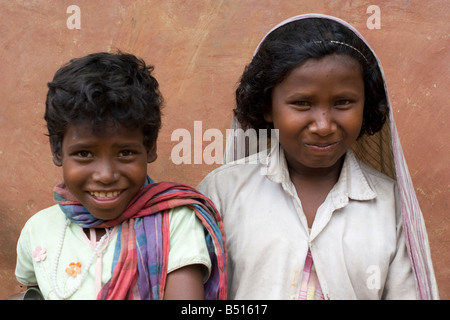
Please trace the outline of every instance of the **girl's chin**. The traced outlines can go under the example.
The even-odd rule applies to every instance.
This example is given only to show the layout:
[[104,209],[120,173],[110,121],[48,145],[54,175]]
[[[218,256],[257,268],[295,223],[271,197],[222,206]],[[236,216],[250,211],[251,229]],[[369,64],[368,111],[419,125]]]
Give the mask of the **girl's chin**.
[[92,215],[98,219],[105,220],[111,220],[115,219],[120,216],[123,212],[126,206],[123,205],[123,199],[121,199],[120,195],[116,197],[112,197],[108,199],[102,198],[97,198],[93,196],[89,195],[88,203],[84,204],[84,205]]
[[122,211],[118,212],[100,212],[97,210],[92,210],[88,212],[92,213],[90,214],[96,218],[104,221],[113,220],[117,218],[121,215]]

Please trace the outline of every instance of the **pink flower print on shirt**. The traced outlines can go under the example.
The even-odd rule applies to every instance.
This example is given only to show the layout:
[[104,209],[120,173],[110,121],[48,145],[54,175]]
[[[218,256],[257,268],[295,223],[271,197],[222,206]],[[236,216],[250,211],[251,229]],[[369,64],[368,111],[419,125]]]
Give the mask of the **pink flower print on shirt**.
[[38,262],[42,261],[46,259],[46,249],[41,247],[42,246],[37,246],[32,254],[33,259],[37,262]]

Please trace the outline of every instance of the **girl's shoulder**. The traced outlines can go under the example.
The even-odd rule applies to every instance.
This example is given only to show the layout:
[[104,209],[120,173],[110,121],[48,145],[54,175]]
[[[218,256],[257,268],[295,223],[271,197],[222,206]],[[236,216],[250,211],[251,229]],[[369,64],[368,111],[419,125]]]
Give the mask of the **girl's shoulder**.
[[237,161],[225,164],[215,169],[207,174],[198,186],[198,190],[208,196],[207,190],[219,189],[224,190],[232,189],[237,190],[256,183],[262,183],[264,179],[264,175],[260,173],[261,171],[261,164],[255,161],[249,162],[244,159],[241,161]]
[[64,214],[58,205],[55,205],[48,207],[39,211],[29,218],[25,224],[24,229],[31,232],[38,229],[40,233],[45,230],[50,230],[48,231],[54,230],[56,226],[60,224],[64,224],[66,218]]
[[246,157],[224,163],[220,167],[216,168],[207,174],[209,178],[217,176],[226,176],[236,174],[240,176],[251,176],[256,173],[260,171],[261,166],[266,166],[267,162],[267,151],[261,151],[263,152],[256,153]]
[[397,191],[397,182],[393,179],[384,173],[374,168],[368,164],[362,161],[358,161],[361,170],[368,184],[375,193],[379,196],[383,197],[387,197],[394,196]]
[[371,180],[378,181],[379,183],[388,184],[395,184],[395,180],[390,177],[386,174],[374,168],[368,164],[362,161],[358,160],[360,167],[362,171],[366,177],[367,178]]
[[386,174],[380,171],[364,161],[357,157],[355,153],[351,149],[347,153],[347,158],[352,168],[358,168],[362,173],[366,179],[383,184],[387,184],[390,185],[395,184],[395,180],[390,177]]

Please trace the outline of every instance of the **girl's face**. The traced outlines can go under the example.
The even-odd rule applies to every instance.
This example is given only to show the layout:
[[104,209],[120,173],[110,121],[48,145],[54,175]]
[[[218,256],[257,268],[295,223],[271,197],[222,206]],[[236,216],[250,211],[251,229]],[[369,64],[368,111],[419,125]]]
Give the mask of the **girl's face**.
[[140,129],[109,126],[98,135],[93,133],[89,125],[68,125],[62,144],[62,163],[64,181],[68,189],[89,212],[98,219],[107,220],[114,219],[120,216],[130,201],[138,192],[145,182],[147,174],[147,163],[154,160],[152,152],[148,152],[143,144],[144,139],[142,130]]
[[359,62],[349,56],[333,54],[319,59],[310,59],[292,70],[282,82],[275,86],[272,95],[272,110],[264,116],[266,121],[273,122],[274,128],[279,130],[279,140],[284,149],[288,165],[299,173],[306,173],[316,169],[340,168],[342,157],[358,137],[362,126],[365,96],[364,95],[364,83]]

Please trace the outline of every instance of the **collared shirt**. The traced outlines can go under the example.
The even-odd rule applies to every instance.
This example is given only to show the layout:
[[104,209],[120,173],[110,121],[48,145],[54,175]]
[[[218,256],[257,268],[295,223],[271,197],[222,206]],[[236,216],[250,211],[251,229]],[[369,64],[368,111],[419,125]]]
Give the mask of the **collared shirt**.
[[305,260],[310,249],[320,285],[325,299],[416,299],[415,281],[406,249],[397,197],[396,182],[356,159],[351,151],[347,152],[339,179],[317,211],[310,234],[300,199],[290,178],[283,150],[274,155],[273,150],[268,157],[263,152],[245,160],[227,164],[211,172],[197,188],[215,203],[223,218],[228,250],[228,291],[230,299],[297,299],[300,293]]

